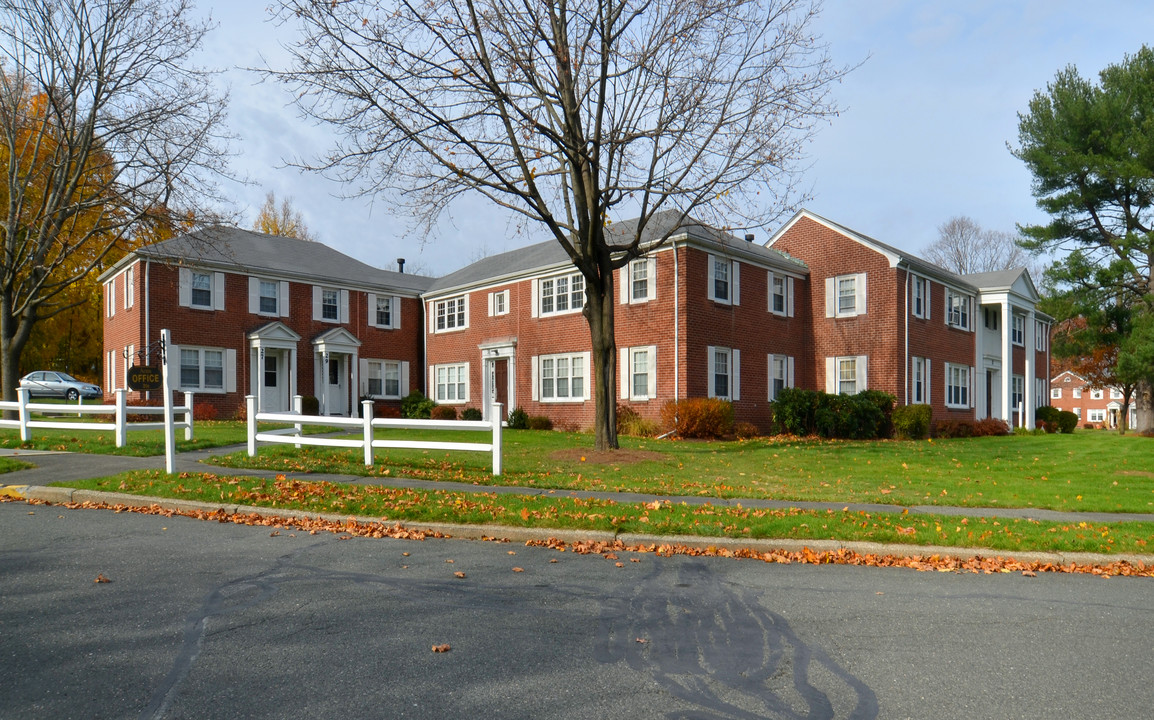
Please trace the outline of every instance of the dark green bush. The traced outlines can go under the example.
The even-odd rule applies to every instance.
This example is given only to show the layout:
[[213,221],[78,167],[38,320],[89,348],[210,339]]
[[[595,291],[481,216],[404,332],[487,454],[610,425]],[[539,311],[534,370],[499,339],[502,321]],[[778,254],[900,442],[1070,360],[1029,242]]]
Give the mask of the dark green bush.
[[734,420],[732,403],[714,398],[692,398],[684,400],[669,401],[662,407],[662,420],[665,426],[673,429],[681,438],[722,438],[732,436]]
[[1035,425],[1039,427],[1044,427],[1047,432],[1058,432],[1060,411],[1052,406],[1043,406],[1035,409]]
[[930,405],[918,404],[920,405],[907,405],[896,408],[893,412],[892,419],[895,434],[899,439],[916,440],[924,439],[929,436],[932,419],[932,409]]
[[429,419],[432,411],[436,404],[433,400],[428,398],[418,390],[414,390],[401,401],[401,412],[403,417],[409,419]]
[[1070,411],[1063,410],[1059,412],[1058,421],[1059,431],[1064,434],[1072,434],[1078,425],[1079,419],[1078,415]]
[[868,437],[888,438],[893,437],[894,428],[893,423],[893,413],[896,400],[894,396],[879,390],[866,390],[853,397],[859,402],[869,402],[876,406],[881,414],[881,418],[878,422],[874,434]]
[[818,404],[814,416],[816,433],[822,437],[848,439],[870,439],[878,437],[879,431],[885,421],[885,417],[875,398],[863,393],[856,395],[834,395],[819,392]]
[[819,393],[815,391],[798,388],[785,388],[779,392],[777,398],[773,404],[773,416],[775,431],[801,436],[815,434],[815,411],[817,406]]
[[304,415],[315,416],[319,415],[319,399],[314,396],[301,396],[301,413]]
[[516,407],[510,414],[508,420],[508,427],[512,429],[528,429],[528,415],[522,407]]
[[528,429],[533,430],[553,430],[553,423],[551,419],[545,416],[529,416],[527,423]]
[[479,421],[483,419],[483,414],[480,409],[472,407],[467,407],[462,411],[460,416],[461,420],[470,421]]

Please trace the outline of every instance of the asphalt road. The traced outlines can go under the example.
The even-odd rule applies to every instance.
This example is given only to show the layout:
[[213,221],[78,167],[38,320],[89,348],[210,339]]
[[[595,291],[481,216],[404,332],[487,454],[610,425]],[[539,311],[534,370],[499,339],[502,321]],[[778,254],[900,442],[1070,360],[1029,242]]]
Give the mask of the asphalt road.
[[0,718],[614,718],[707,720],[773,718],[1149,718],[1154,700],[1154,584],[1150,579],[1054,575],[918,573],[913,570],[764,564],[756,561],[626,554],[614,559],[488,542],[376,540],[134,514],[0,502]]

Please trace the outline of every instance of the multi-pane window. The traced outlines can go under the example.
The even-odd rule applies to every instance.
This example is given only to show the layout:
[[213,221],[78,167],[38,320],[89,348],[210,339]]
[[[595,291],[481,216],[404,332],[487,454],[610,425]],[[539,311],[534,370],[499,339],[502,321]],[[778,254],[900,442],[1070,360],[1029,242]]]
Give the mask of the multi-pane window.
[[631,383],[630,396],[635,399],[647,399],[649,395],[650,374],[652,371],[648,349],[636,349],[631,352],[630,364],[631,368]]
[[1035,321],[1035,347],[1036,351],[1043,352],[1048,349],[1049,331],[1049,324],[1041,321]]
[[393,298],[390,296],[377,296],[375,302],[375,317],[377,326],[389,328],[393,326],[392,317],[392,312]]
[[787,306],[787,281],[785,276],[774,274],[772,279],[771,292],[771,311],[776,314],[785,314]]
[[858,374],[857,361],[856,357],[837,358],[837,394],[853,395],[858,392],[857,379]]
[[825,302],[826,317],[856,317],[867,313],[866,302],[867,276],[864,272],[825,278]]
[[929,402],[927,387],[928,376],[927,373],[927,359],[922,357],[913,357],[912,361],[911,374],[912,404],[925,404]]
[[1105,422],[1105,409],[1089,409],[1087,421],[1099,423]]
[[1115,388],[1110,388],[1110,398],[1113,400],[1119,400],[1123,399],[1123,393],[1119,389]]
[[259,280],[259,312],[263,314],[272,314],[274,315],[278,313],[278,291],[279,283],[271,281]]
[[1020,346],[1024,345],[1024,337],[1025,317],[1020,315],[1012,315],[1011,340],[1012,343]]
[[552,401],[583,400],[585,395],[585,356],[581,354],[545,356],[540,358],[540,397],[542,401]]
[[731,389],[731,353],[730,349],[716,348],[713,351],[713,375],[712,379],[713,397],[722,398],[729,398]]
[[946,405],[952,407],[970,407],[970,368],[966,366],[946,363]]
[[195,307],[209,308],[213,307],[212,291],[213,277],[211,273],[204,273],[192,271],[191,276],[191,305]]
[[970,321],[971,297],[948,289],[947,294],[947,324],[951,326],[966,330],[970,329]]
[[181,347],[180,353],[180,382],[182,390],[224,390],[224,352],[220,350]]
[[1098,400],[1104,399],[1104,391],[1101,389],[1091,389],[1091,399]]
[[129,265],[124,274],[124,280],[125,284],[124,293],[124,302],[126,310],[134,305],[134,267]]
[[856,295],[857,297],[856,284],[857,279],[854,275],[837,278],[837,291],[838,315],[850,315],[856,313]]
[[436,401],[441,402],[463,402],[467,400],[467,365],[463,364],[443,365],[435,367],[436,391]]
[[1023,376],[1017,375],[1013,375],[1011,384],[1012,388],[1011,393],[1011,411],[1018,411],[1024,401],[1024,380]]
[[784,388],[790,387],[789,368],[789,357],[782,355],[771,355],[769,364],[770,402],[775,401]]
[[640,301],[648,299],[649,295],[649,284],[651,280],[649,277],[649,264],[647,260],[643,259],[630,262],[631,288],[631,301]]
[[713,299],[728,302],[730,299],[730,262],[724,258],[714,257],[712,265],[713,293]]
[[929,280],[925,278],[914,276],[912,280],[911,293],[912,291],[912,311],[915,316],[920,318],[924,318],[928,317]]
[[558,276],[541,280],[539,284],[539,306],[541,315],[556,314],[580,311],[584,303],[584,278],[579,272],[567,275]]
[[321,292],[321,316],[322,320],[338,321],[340,316],[340,292],[335,289],[324,288]]
[[494,310],[493,315],[503,315],[508,313],[507,298],[506,292],[499,292],[494,294],[493,307]]
[[1051,399],[1061,399],[1062,395],[1062,391],[1061,388],[1051,388]]
[[465,296],[460,296],[435,302],[436,331],[442,331],[463,328],[465,327]]
[[1082,389],[1080,388],[1074,388],[1072,392],[1074,398],[1079,399],[1082,397]]
[[367,364],[367,390],[369,395],[377,397],[400,397],[400,363],[396,361],[383,361],[369,360]]

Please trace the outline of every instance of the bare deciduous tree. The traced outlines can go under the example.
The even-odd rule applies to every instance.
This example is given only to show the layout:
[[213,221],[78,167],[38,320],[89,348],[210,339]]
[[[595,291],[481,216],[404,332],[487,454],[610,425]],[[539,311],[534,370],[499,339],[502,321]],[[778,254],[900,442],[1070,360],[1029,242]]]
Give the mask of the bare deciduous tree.
[[[775,220],[799,198],[796,169],[817,122],[835,114],[828,90],[846,71],[835,67],[812,32],[817,0],[447,0],[438,3],[283,0],[282,17],[302,27],[292,69],[274,73],[294,88],[304,113],[335,126],[341,139],[319,168],[342,180],[359,182],[366,193],[386,191],[393,202],[430,224],[462,193],[481,193],[497,205],[539,225],[563,247],[585,280],[584,314],[589,324],[593,349],[596,448],[616,448],[613,271],[648,250],[641,240],[654,213],[669,211],[719,226],[751,227]],[[626,233],[606,233],[609,223],[636,216]],[[676,222],[658,242],[678,231]]]
[[1041,282],[1042,263],[1016,243],[1018,235],[1010,232],[984,229],[974,220],[965,216],[955,216],[938,227],[939,237],[922,251],[925,258],[957,274],[991,272],[1025,266],[1036,283]]
[[102,265],[109,252],[133,235],[169,221],[174,210],[184,214],[216,199],[213,178],[225,165],[221,130],[225,101],[211,90],[212,76],[191,62],[209,26],[192,18],[192,6],[184,0],[5,0],[0,3],[0,138],[4,176],[0,232],[4,253],[0,260],[0,350],[4,398],[14,398],[20,354],[36,322],[74,305],[66,290]]

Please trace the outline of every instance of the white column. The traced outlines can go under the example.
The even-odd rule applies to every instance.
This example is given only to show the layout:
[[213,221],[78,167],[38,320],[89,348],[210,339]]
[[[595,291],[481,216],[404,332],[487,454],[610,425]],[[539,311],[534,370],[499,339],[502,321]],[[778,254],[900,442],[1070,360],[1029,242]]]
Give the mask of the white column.
[[1024,378],[1023,382],[1024,386],[1023,398],[1024,410],[1024,426],[1032,430],[1035,426],[1035,396],[1036,392],[1035,383],[1035,312],[1031,309],[1026,315],[1024,322],[1024,365],[1023,372]]
[[1012,387],[1013,364],[1011,336],[1012,320],[1012,309],[1008,298],[1001,301],[1001,318],[1000,331],[1002,355],[1001,360],[1001,380],[1002,412],[1001,417],[1008,425],[1013,426]]
[[[988,393],[984,356],[984,324],[976,322],[979,316],[984,317],[984,309],[981,305],[979,297],[978,306],[979,311],[975,317],[976,330],[974,334],[975,341],[974,380],[973,386],[976,396],[973,403],[976,410],[976,419],[983,419],[990,416],[991,411],[988,405]],[[910,377],[910,353],[906,351],[906,375]]]

